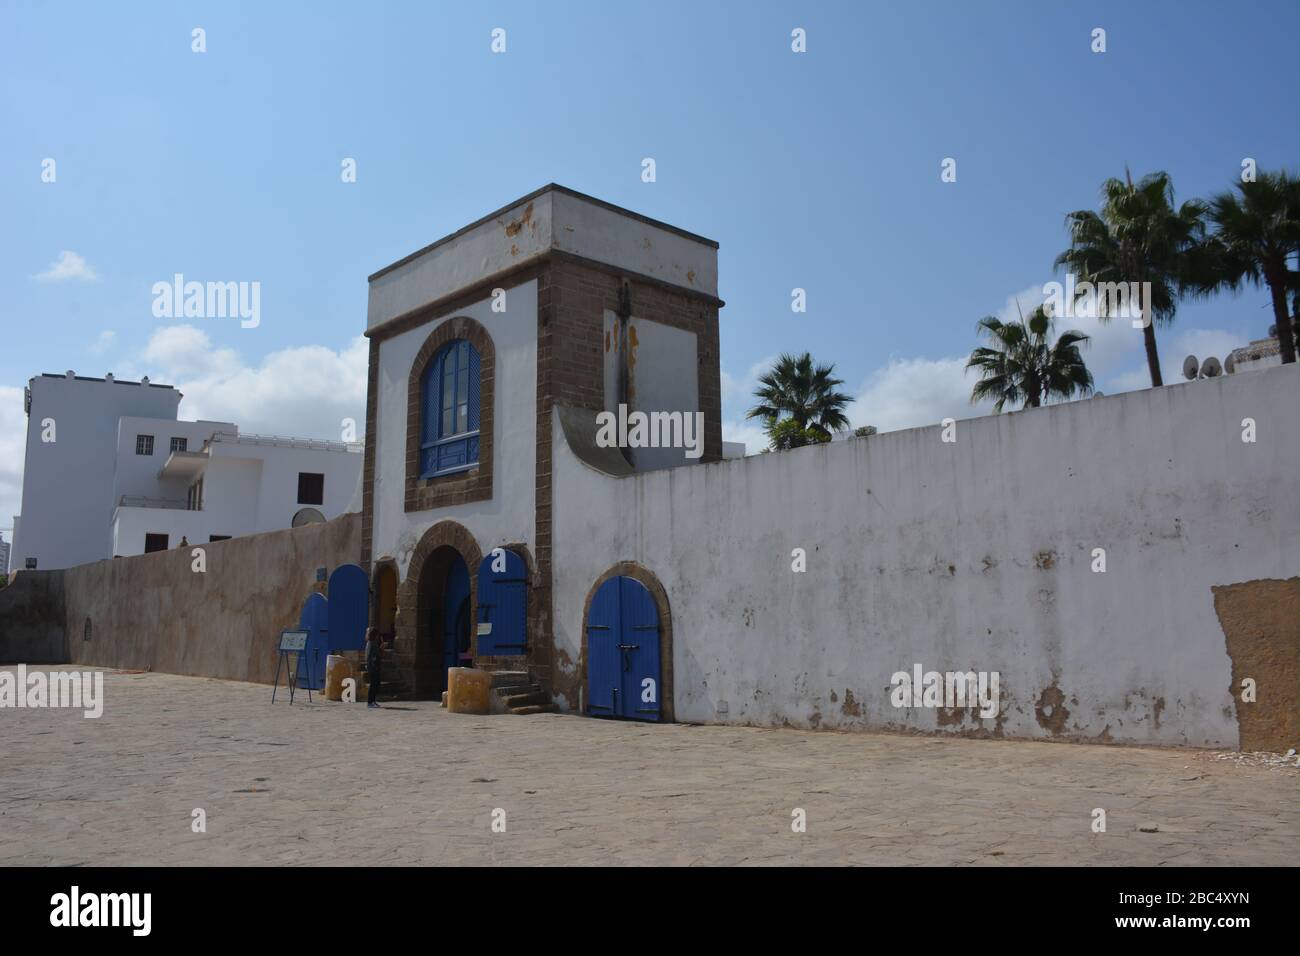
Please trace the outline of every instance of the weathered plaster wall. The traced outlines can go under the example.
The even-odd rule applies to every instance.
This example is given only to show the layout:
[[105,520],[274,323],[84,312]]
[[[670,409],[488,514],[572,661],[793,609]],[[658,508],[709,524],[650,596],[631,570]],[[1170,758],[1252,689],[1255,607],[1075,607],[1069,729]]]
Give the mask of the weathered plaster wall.
[[0,663],[60,663],[67,660],[67,642],[65,634],[63,611],[64,603],[63,588],[64,570],[47,571],[22,571],[16,574],[9,585],[0,589]]
[[[296,626],[303,601],[316,585],[315,569],[357,562],[360,554],[360,514],[347,514],[329,522],[202,545],[206,553],[206,573],[194,572],[190,548],[89,563],[63,571],[64,615],[60,622],[69,638],[67,659],[74,663],[269,683],[274,679],[277,637],[283,628]],[[84,640],[85,620],[91,621],[91,639]]]
[[[1237,746],[1239,738],[1232,658],[1265,629],[1238,628],[1227,641],[1215,609],[1215,587],[1300,574],[1300,369],[1292,366],[959,422],[956,443],[942,443],[939,425],[787,452],[612,479],[580,462],[554,428],[554,685],[562,704],[578,707],[584,602],[594,581],[617,561],[635,561],[655,574],[666,588],[672,616],[675,704],[678,719],[687,721],[956,732],[1206,746]],[[1002,709],[995,720],[981,721],[968,712],[895,708],[889,703],[890,675],[919,663],[927,670],[999,671]],[[793,548],[806,549],[808,573],[791,572]],[[1256,422],[1257,442],[1242,443],[1242,420]],[[1107,572],[1092,571],[1094,548],[1106,549]]]
[[[691,416],[700,411],[697,336],[691,331],[633,316],[628,321],[628,411],[679,413]],[[607,309],[603,311],[604,331],[604,378],[605,410],[618,414],[620,347],[617,313]],[[685,447],[642,447],[629,449],[629,458],[637,471],[646,471],[691,463]],[[703,443],[702,429],[692,427],[693,440]]]

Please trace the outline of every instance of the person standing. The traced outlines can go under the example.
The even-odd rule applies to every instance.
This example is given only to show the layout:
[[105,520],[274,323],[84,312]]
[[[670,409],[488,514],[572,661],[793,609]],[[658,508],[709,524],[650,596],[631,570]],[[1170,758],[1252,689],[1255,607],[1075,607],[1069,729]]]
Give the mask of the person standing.
[[376,627],[367,627],[365,649],[365,668],[369,677],[368,708],[379,708],[377,698],[381,677],[381,664],[382,648]]

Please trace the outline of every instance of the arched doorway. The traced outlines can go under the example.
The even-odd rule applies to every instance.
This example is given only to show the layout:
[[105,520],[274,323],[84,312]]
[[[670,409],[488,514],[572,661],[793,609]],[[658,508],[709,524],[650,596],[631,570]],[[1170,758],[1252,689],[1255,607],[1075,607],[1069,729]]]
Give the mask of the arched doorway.
[[457,549],[448,544],[435,549],[427,558],[420,573],[420,596],[417,626],[415,664],[415,694],[417,698],[437,698],[447,689],[448,669],[457,666],[472,666],[473,597],[469,564]]
[[666,593],[657,578],[645,568],[633,562],[621,562],[596,580],[587,596],[583,622],[582,673],[583,711],[589,715],[651,721],[670,721],[674,719],[671,617]]
[[446,670],[451,666],[472,663],[473,620],[477,589],[477,572],[482,556],[478,544],[467,529],[456,521],[444,520],[435,523],[426,530],[413,550],[406,572],[397,589],[395,664],[415,699],[437,699],[446,688]]

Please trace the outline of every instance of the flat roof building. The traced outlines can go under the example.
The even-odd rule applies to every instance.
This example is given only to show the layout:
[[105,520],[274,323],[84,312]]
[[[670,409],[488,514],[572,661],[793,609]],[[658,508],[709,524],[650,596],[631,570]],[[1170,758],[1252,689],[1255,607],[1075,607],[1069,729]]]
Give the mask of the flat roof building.
[[46,374],[31,379],[24,395],[28,421],[21,515],[16,516],[12,558],[15,570],[64,568],[115,556],[131,555],[260,532],[336,517],[349,509],[359,486],[362,456],[360,444],[241,435],[235,422],[181,421],[177,416],[181,393],[172,386],[82,376],[69,372],[62,376]]

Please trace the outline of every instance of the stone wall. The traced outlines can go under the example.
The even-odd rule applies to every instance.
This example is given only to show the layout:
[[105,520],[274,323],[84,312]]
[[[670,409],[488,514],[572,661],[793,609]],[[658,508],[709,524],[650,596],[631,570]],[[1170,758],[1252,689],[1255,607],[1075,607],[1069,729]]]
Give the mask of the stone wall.
[[361,515],[348,514],[329,522],[202,545],[206,571],[196,571],[192,548],[100,561],[56,572],[20,575],[15,587],[0,591],[0,660],[11,662],[62,662],[267,683],[275,678],[277,636],[282,629],[296,626],[303,601],[311,591],[325,587],[316,583],[316,570],[359,561]]
[[63,613],[64,570],[46,571],[19,571],[11,580],[8,586],[0,589],[0,663],[61,663],[67,661],[67,644]]

